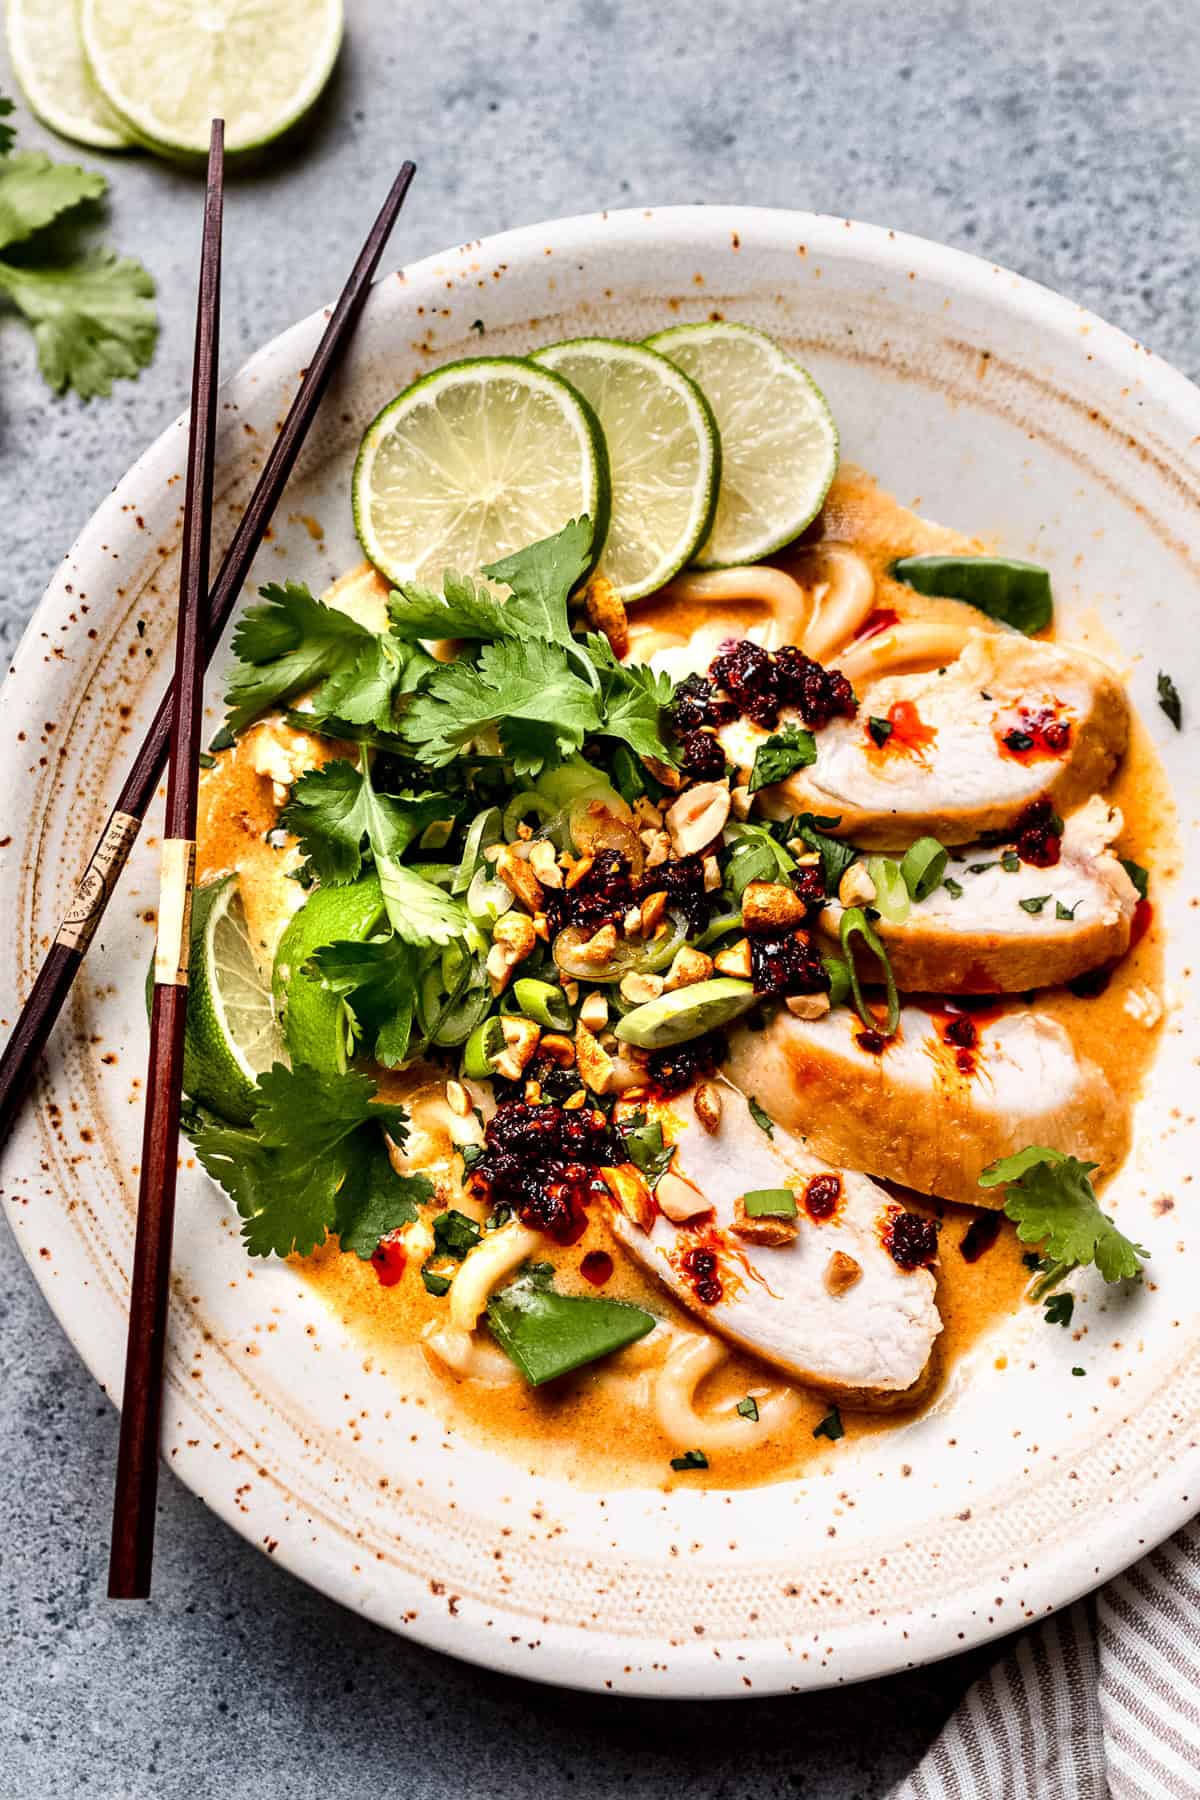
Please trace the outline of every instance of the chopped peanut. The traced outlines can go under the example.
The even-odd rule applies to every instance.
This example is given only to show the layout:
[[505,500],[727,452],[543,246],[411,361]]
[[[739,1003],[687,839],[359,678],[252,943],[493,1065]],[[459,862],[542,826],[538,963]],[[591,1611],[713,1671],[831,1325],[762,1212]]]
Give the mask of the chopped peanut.
[[579,985],[577,981],[569,980],[562,982],[563,991],[569,1005],[574,1006],[579,1000]]
[[720,952],[714,959],[714,967],[720,974],[747,979],[751,977],[751,967],[750,944],[748,938],[743,938],[730,948]]
[[743,1200],[740,1196],[735,1202],[734,1217],[731,1229],[745,1240],[766,1247],[781,1247],[793,1241],[800,1231],[797,1217],[775,1216],[763,1216],[751,1217],[746,1214]]
[[617,946],[617,936],[615,926],[610,922],[599,928],[589,939],[577,946],[575,954],[582,960],[600,966],[604,965],[612,958]]
[[733,788],[731,796],[731,807],[734,817],[740,821],[744,821],[749,818],[753,802],[748,785],[740,785]]
[[547,839],[539,839],[531,848],[528,859],[530,865],[543,887],[558,889],[563,886],[563,873],[559,866],[554,846]]
[[642,795],[637,797],[633,803],[633,808],[635,819],[640,827],[652,827],[656,830],[662,827],[662,815],[660,809],[651,802],[647,796]]
[[512,952],[514,962],[522,960],[530,954],[535,947],[537,939],[533,922],[524,915],[511,911],[497,918],[493,930],[493,941],[501,943]]
[[678,951],[670,967],[664,983],[664,991],[672,991],[708,979],[713,973],[713,959],[705,953],[685,944]]
[[704,891],[710,893],[720,890],[721,885],[721,876],[719,864],[716,855],[710,854],[705,856],[702,866]]
[[540,1054],[544,1055],[561,1067],[570,1067],[575,1061],[575,1046],[568,1036],[558,1033],[544,1033],[540,1041],[539,1048]]
[[587,1095],[583,1089],[578,1089],[562,1103],[564,1110],[580,1110],[587,1104]]
[[644,1232],[650,1232],[655,1216],[655,1199],[641,1171],[631,1162],[614,1167],[601,1168],[600,1174],[615,1203],[630,1221]]
[[640,910],[640,924],[643,935],[649,936],[656,931],[663,918],[668,896],[664,890],[656,890],[643,901]]
[[536,913],[543,910],[543,893],[541,884],[528,862],[519,857],[511,846],[506,846],[498,860],[496,866],[498,876],[530,913]]
[[873,902],[877,896],[875,884],[871,878],[864,863],[856,860],[844,873],[839,884],[838,899],[845,908]]
[[647,871],[659,866],[669,860],[670,850],[670,839],[668,833],[664,830],[656,833],[648,833],[644,835],[653,837],[653,841],[647,848],[647,855],[645,861],[645,867]]
[[677,857],[682,858],[702,851],[719,836],[729,817],[731,800],[728,785],[711,781],[696,784],[673,802],[666,814],[666,822],[673,848]]
[[634,906],[627,911],[622,922],[623,931],[628,936],[635,936],[641,934],[643,927],[642,909],[638,906]]
[[840,1297],[862,1277],[862,1267],[854,1258],[839,1250],[834,1250],[824,1272],[823,1280],[825,1288],[831,1296]]
[[465,1118],[471,1115],[472,1105],[470,1097],[461,1083],[455,1080],[449,1080],[446,1085],[446,1099],[452,1113],[459,1118]]
[[666,1217],[674,1223],[683,1223],[711,1210],[711,1204],[700,1190],[689,1180],[672,1169],[668,1169],[660,1179],[655,1190],[655,1198],[660,1209]]
[[536,1051],[541,1034],[540,1028],[535,1022],[520,1018],[504,1018],[501,1022],[506,1049],[495,1060],[495,1071],[505,1079],[518,1080]]
[[643,761],[646,767],[662,785],[672,791],[677,791],[684,786],[684,778],[677,769],[655,757],[644,757]]
[[722,1100],[720,1089],[712,1082],[703,1082],[696,1088],[693,1098],[693,1108],[697,1118],[707,1133],[713,1135],[719,1130],[722,1114]]
[[637,1006],[658,998],[664,990],[664,981],[662,977],[652,973],[643,974],[632,972],[623,977],[620,983],[620,992],[625,999]]
[[608,1023],[609,1011],[608,1003],[604,995],[594,989],[586,998],[581,1006],[579,1016],[580,1020],[590,1031],[597,1032],[602,1031]]
[[577,1064],[580,1076],[586,1087],[596,1094],[602,1095],[611,1091],[614,1083],[615,1071],[613,1060],[603,1048],[594,1034],[580,1022],[576,1028],[575,1046]]
[[794,929],[803,925],[806,917],[805,905],[792,889],[780,883],[752,881],[746,885],[742,897],[743,924],[748,931],[776,932]]
[[566,876],[565,884],[566,890],[571,890],[585,878],[592,868],[594,861],[593,855],[583,854],[572,865]]
[[607,577],[594,573],[584,591],[584,609],[589,624],[607,638],[615,656],[621,660],[629,649],[629,633],[626,609]]
[[787,996],[785,1005],[790,1014],[798,1019],[811,1021],[822,1017],[830,1011],[830,1001],[828,993],[820,992],[815,994]]

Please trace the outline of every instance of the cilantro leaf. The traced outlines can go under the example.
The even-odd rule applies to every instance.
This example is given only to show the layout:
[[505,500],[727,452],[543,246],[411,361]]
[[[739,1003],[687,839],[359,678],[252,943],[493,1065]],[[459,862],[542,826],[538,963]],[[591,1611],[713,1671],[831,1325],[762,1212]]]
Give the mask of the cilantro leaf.
[[476,664],[462,659],[438,668],[412,698],[400,722],[401,735],[416,755],[434,766],[444,766],[483,734],[496,729],[520,776],[536,775],[554,753],[564,758],[578,752],[586,735],[600,725],[597,690],[571,668],[565,647],[535,639],[521,643],[508,639],[482,647]]
[[451,1208],[433,1218],[432,1227],[436,1253],[460,1262],[480,1240],[481,1230],[477,1222],[457,1209]]
[[1068,1328],[1072,1321],[1075,1302],[1074,1296],[1070,1292],[1051,1293],[1046,1297],[1044,1305],[1044,1318],[1046,1323]]
[[855,846],[828,835],[826,828],[840,823],[840,817],[828,819],[803,812],[792,819],[787,828],[787,837],[799,836],[809,849],[820,854],[825,888],[828,893],[836,894],[842,877],[851,864],[857,859],[859,852]]
[[775,1122],[760,1104],[754,1096],[749,1096],[747,1102],[749,1112],[756,1125],[772,1140],[775,1127]]
[[823,1437],[835,1442],[844,1436],[844,1428],[839,1408],[835,1403],[812,1430],[813,1438]]
[[[239,617],[232,648],[240,663],[232,673],[225,699],[230,711],[226,724],[234,732],[240,731],[262,712],[329,677],[343,677],[334,689],[338,699],[346,699],[347,675],[354,670],[362,681],[368,681],[372,669],[359,663],[374,651],[374,635],[352,618],[316,599],[305,585],[291,582],[264,585],[259,591],[262,603],[250,607]],[[335,711],[326,701],[327,680],[319,693],[320,710]]]
[[623,1129],[624,1145],[629,1158],[646,1178],[652,1190],[667,1169],[674,1155],[675,1146],[666,1144],[661,1123],[657,1121],[647,1123],[643,1112],[633,1116],[627,1127]]
[[504,636],[520,636],[520,621],[516,615],[508,616],[508,609],[491,590],[452,570],[444,573],[442,593],[416,582],[401,583],[389,598],[389,614],[395,634],[406,640],[455,638],[488,642]]
[[411,1039],[419,961],[413,947],[394,934],[386,939],[338,941],[317,949],[307,966],[328,990],[348,1000],[374,1059],[388,1068],[404,1063]]
[[979,1178],[979,1186],[989,1188],[1006,1183],[1004,1210],[1017,1226],[1017,1236],[1023,1243],[1044,1243],[1044,1255],[1052,1265],[1060,1265],[1058,1279],[1071,1268],[1095,1264],[1106,1283],[1138,1277],[1147,1251],[1124,1236],[1098,1204],[1089,1175],[1099,1165],[1085,1163],[1048,1147],[1030,1146],[987,1167]]
[[400,1145],[406,1137],[407,1113],[402,1106],[375,1103],[376,1083],[365,1074],[324,1075],[304,1064],[292,1069],[277,1064],[260,1076],[252,1126],[242,1130],[209,1124],[196,1132],[193,1142],[203,1166],[228,1192],[243,1219],[243,1238],[250,1255],[307,1255],[340,1225],[351,1235],[365,1207],[377,1214],[388,1189],[377,1154],[386,1150],[377,1134],[381,1127]]
[[397,935],[410,944],[440,944],[467,933],[470,921],[464,906],[399,862],[400,855],[432,820],[445,817],[448,803],[445,794],[389,796],[375,792],[368,772],[341,760],[304,774],[294,786],[291,799],[280,815],[280,822],[297,837],[311,869],[324,885],[345,885],[357,878],[363,868],[364,842],[373,855],[390,923]]
[[389,634],[370,633],[368,643],[359,650],[354,659],[330,674],[313,700],[313,712],[323,724],[332,719],[350,726],[375,727],[382,732],[394,732],[396,727],[394,713],[395,697],[406,669],[405,649]]
[[1149,873],[1147,869],[1132,859],[1120,858],[1120,863],[1133,885],[1139,897],[1143,899],[1147,897],[1149,885]]
[[368,1150],[366,1163],[356,1170],[357,1182],[338,1207],[337,1226],[340,1248],[368,1261],[384,1237],[416,1219],[418,1206],[433,1200],[435,1193],[434,1183],[426,1176],[419,1174],[400,1176],[393,1168],[385,1146],[382,1141]]
[[728,824],[724,834],[726,842],[732,845],[732,853],[725,872],[726,884],[739,901],[746,886],[753,881],[777,881],[790,875],[795,867],[795,859],[777,840],[768,827],[748,821]]
[[589,568],[594,533],[591,521],[585,516],[569,522],[558,533],[484,568],[483,573],[494,581],[506,583],[512,591],[506,607],[515,609],[515,615],[525,631],[563,643],[570,642],[566,600]]
[[97,248],[78,260],[39,267],[0,260],[0,288],[33,326],[42,374],[56,393],[70,386],[84,399],[110,394],[114,377],[134,377],[152,358],[159,325],[152,301],[155,283],[140,263]]
[[799,727],[790,726],[773,734],[757,747],[749,784],[749,792],[753,794],[763,787],[780,782],[799,768],[810,766],[817,758],[816,742],[812,732]]
[[676,758],[662,736],[660,715],[673,699],[674,685],[667,675],[657,673],[644,664],[622,664],[615,658],[607,639],[597,634],[589,634],[586,640],[586,650],[599,675],[601,687],[601,719],[597,729],[599,735],[618,738],[637,754],[673,764]]
[[674,1471],[681,1472],[692,1470],[706,1470],[710,1467],[707,1455],[700,1449],[690,1449],[677,1456],[670,1459],[670,1466]]
[[83,201],[99,199],[107,190],[108,180],[100,173],[86,171],[76,165],[54,162],[43,152],[21,152],[6,158],[0,166],[0,251],[28,238]]

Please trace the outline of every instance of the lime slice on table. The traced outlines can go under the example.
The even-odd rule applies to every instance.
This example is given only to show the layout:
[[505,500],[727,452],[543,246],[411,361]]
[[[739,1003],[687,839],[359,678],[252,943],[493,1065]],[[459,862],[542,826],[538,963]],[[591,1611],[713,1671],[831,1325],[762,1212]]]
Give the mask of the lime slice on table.
[[114,150],[130,147],[133,140],[101,95],[91,76],[83,53],[76,6],[69,0],[7,0],[7,36],[14,73],[33,113],[50,129],[74,141],[97,149]]
[[339,941],[364,942],[384,920],[385,909],[378,877],[373,873],[346,887],[317,888],[285,928],[276,952],[271,985],[288,1052],[293,1063],[303,1062],[325,1073],[343,1073],[348,1065],[343,1001],[322,985],[317,977],[303,973],[305,964],[317,949]]
[[712,532],[693,561],[703,569],[756,561],[784,547],[800,534],[819,511],[838,465],[838,434],[825,399],[804,369],[764,334],[749,327],[720,322],[671,328],[646,341],[675,363],[701,387],[717,421],[723,451],[720,491]]
[[694,382],[670,361],[641,345],[601,338],[582,338],[557,344],[535,353],[531,360],[562,375],[590,403],[603,431],[609,459],[613,506],[599,569],[626,604],[661,587],[686,564],[709,535],[717,501],[721,457],[719,436],[710,408]]
[[381,411],[364,434],[354,472],[352,494],[356,528],[366,556],[393,582],[421,580],[438,586],[447,568],[468,574],[556,533],[572,519],[586,514],[593,524],[593,559],[603,547],[610,508],[610,482],[604,439],[591,408],[560,376],[520,358],[472,358],[446,365],[415,383]]
[[[197,889],[193,900],[183,1085],[186,1093],[233,1124],[250,1123],[257,1077],[283,1054],[270,987],[255,959],[235,875]],[[147,990],[154,985],[152,965]]]
[[155,0],[151,7],[134,0],[81,0],[81,26],[84,49],[96,84],[126,130],[142,144],[167,156],[187,158],[206,154],[212,117],[224,118],[226,151],[232,153],[258,148],[275,140],[299,120],[317,100],[334,68],[343,32],[342,0],[185,0]]

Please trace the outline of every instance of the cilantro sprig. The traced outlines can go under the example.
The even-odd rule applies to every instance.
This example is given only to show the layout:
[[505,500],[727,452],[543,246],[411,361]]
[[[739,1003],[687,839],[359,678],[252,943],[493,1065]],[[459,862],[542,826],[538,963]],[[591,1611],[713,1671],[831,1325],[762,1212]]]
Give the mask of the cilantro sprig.
[[193,1137],[196,1152],[207,1172],[227,1190],[243,1220],[242,1237],[250,1255],[308,1255],[333,1231],[339,1235],[342,1247],[368,1259],[384,1235],[416,1218],[416,1205],[432,1197],[433,1186],[425,1176],[397,1176],[391,1165],[384,1133],[402,1147],[409,1117],[402,1106],[378,1102],[376,1082],[358,1071],[329,1076],[302,1064],[291,1070],[278,1063],[259,1077],[251,1127],[240,1129],[212,1122],[204,1124]]
[[983,1189],[1005,1185],[1004,1212],[1015,1222],[1020,1242],[1042,1244],[1041,1273],[1032,1290],[1038,1299],[1050,1292],[1073,1269],[1094,1264],[1106,1283],[1137,1278],[1149,1253],[1124,1235],[1100,1207],[1090,1178],[1098,1164],[1086,1163],[1046,1146],[1031,1146],[989,1165],[978,1178]]
[[[141,264],[100,246],[80,251],[79,231],[108,189],[107,177],[74,164],[54,162],[43,152],[12,153],[13,126],[0,123],[0,301],[23,316],[33,330],[41,372],[55,393],[71,387],[84,399],[110,394],[115,377],[135,378],[152,357],[158,332],[153,280]],[[12,102],[0,99],[0,117],[11,115]]]

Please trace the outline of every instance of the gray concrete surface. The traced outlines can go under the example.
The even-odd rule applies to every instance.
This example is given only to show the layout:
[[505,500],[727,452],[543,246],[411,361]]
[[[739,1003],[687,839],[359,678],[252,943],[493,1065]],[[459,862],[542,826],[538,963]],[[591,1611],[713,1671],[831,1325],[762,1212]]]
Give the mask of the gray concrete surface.
[[[468,4],[455,0],[349,0],[349,43],[328,99],[302,145],[233,186],[227,209],[223,346],[227,366],[333,293],[393,166],[408,153],[422,166],[395,244],[397,261],[522,222],[618,204],[735,200],[814,207],[912,230],[987,255],[1086,302],[1194,375],[1199,372],[1200,10],[1174,2],[915,0],[889,6],[789,0],[571,0]],[[979,1664],[962,1658],[902,1678],[806,1699],[679,1707],[594,1700],[478,1673],[386,1636],[291,1581],[164,1477],[155,1599],[142,1609],[116,1611],[102,1597],[116,1422],[52,1319],[6,1231],[0,1230],[0,1800],[358,1800],[358,1796],[655,1797],[674,1789],[704,1800],[877,1796],[921,1753]],[[0,321],[0,648],[13,644],[61,553],[137,452],[185,404],[199,217],[195,180],[146,160],[89,157],[112,175],[112,239],[147,262],[160,283],[164,333],[154,367],[107,402],[53,401],[39,383],[27,333]],[[20,113],[22,142],[70,155]]]

